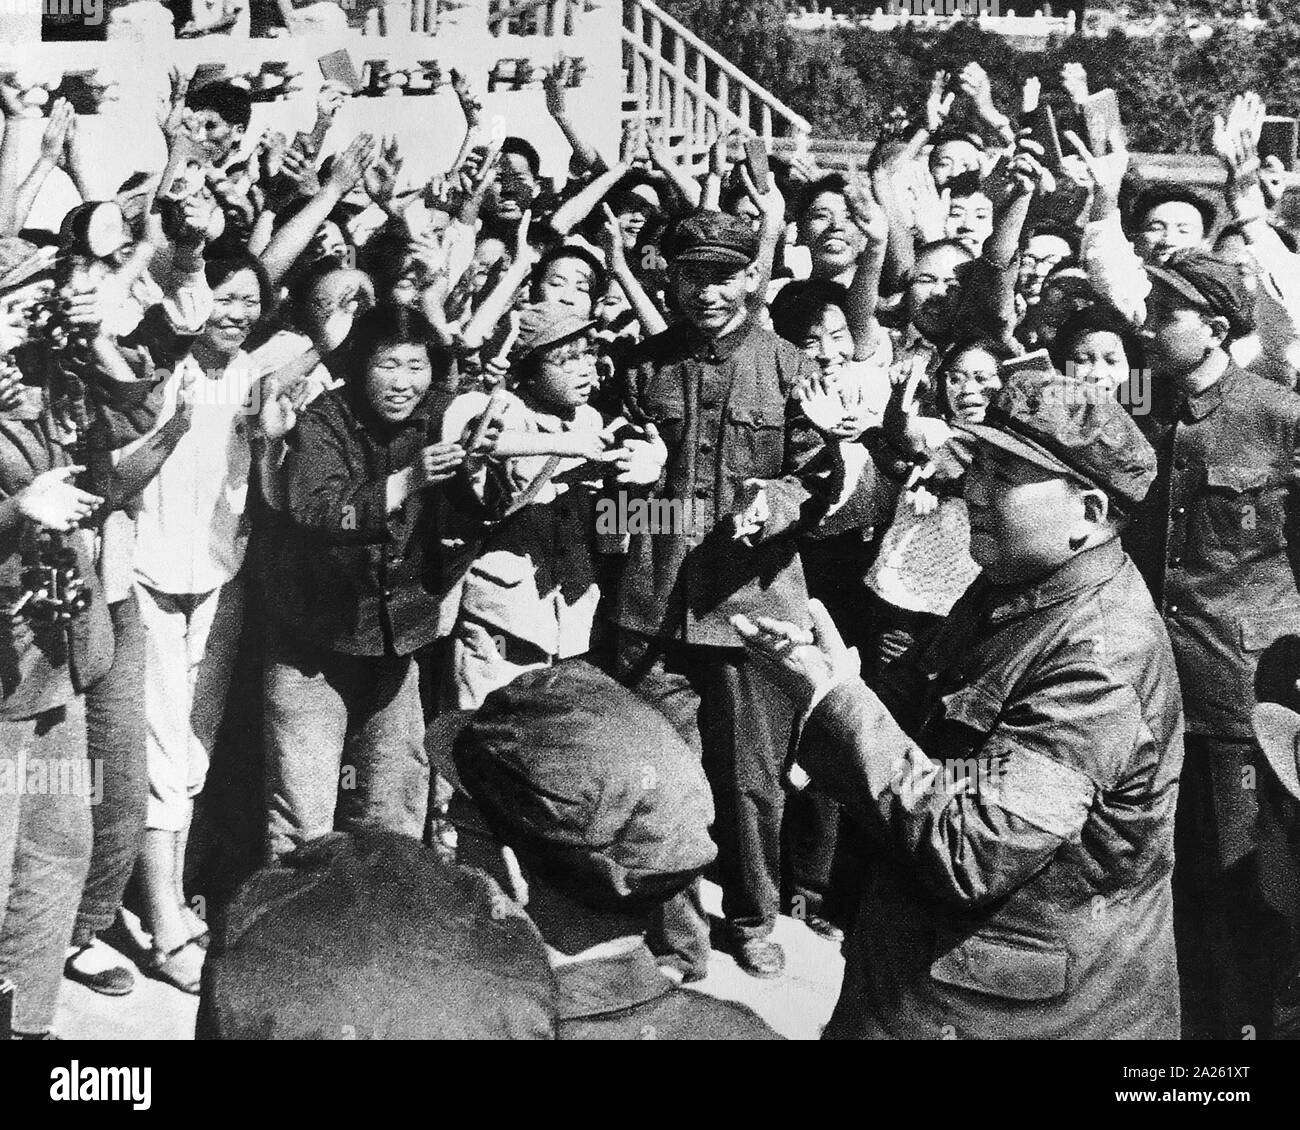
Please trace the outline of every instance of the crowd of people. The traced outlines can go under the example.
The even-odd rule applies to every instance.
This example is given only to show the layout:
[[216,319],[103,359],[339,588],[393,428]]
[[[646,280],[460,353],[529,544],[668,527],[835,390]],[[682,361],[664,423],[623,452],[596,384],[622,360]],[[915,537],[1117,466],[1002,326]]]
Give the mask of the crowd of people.
[[[1228,178],[1222,199],[1178,185],[1138,183],[1121,132],[1083,139],[1087,78],[1077,65],[1006,113],[974,63],[934,79],[926,105],[895,115],[862,171],[826,172],[807,152],[769,161],[742,137],[718,137],[701,171],[634,131],[616,156],[596,151],[569,112],[562,73],[547,78],[547,106],[573,150],[567,178],[548,184],[529,140],[486,133],[476,94],[456,75],[467,130],[444,174],[411,184],[394,139],[337,136],[345,88],[325,82],[311,134],[251,136],[248,90],[177,74],[158,118],[169,160],[92,199],[82,145],[97,122],[61,101],[32,119],[8,86],[0,164],[0,964],[15,1038],[51,1037],[62,981],[125,996],[141,973],[202,997],[200,1035],[437,1034],[431,992],[455,1001],[455,1034],[755,1038],[773,1035],[754,1014],[690,991],[720,946],[752,977],[782,977],[786,958],[772,931],[782,912],[845,948],[846,976],[828,1036],[1279,1038],[1299,1032],[1300,800],[1289,708],[1300,709],[1300,602],[1291,531],[1300,498],[1300,263],[1277,161],[1256,156],[1265,108],[1248,92],[1223,109],[1214,144]],[[56,167],[83,193],[57,232],[28,228],[27,215]],[[214,799],[208,772],[238,742],[262,781]],[[205,852],[251,878],[227,907],[194,881]],[[125,903],[147,939],[135,971],[120,955]],[[706,873],[722,888],[722,923],[710,923],[699,892]],[[19,161],[27,130],[43,132],[35,166]],[[254,851],[221,849],[253,827]],[[407,985],[375,988],[380,964]],[[384,1023],[357,1017],[382,997]],[[1035,110],[1050,98],[1060,134]]]

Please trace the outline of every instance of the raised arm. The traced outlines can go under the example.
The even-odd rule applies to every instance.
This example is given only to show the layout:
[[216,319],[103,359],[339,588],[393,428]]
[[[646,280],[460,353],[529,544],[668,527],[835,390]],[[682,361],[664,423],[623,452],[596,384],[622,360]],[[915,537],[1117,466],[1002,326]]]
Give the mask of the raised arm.
[[68,135],[75,118],[71,105],[66,99],[60,98],[56,102],[46,123],[37,160],[18,190],[8,233],[16,235],[25,225],[32,206],[51,173],[63,158]]
[[307,247],[316,231],[346,194],[361,178],[371,162],[373,140],[369,134],[361,134],[335,159],[325,184],[300,212],[282,226],[260,257],[273,287],[278,286],[292,265]]
[[557,209],[550,220],[551,229],[562,239],[589,217],[604,197],[627,172],[628,166],[620,163],[608,168],[585,186]]
[[852,219],[864,237],[863,249],[859,254],[852,282],[849,289],[846,313],[849,327],[854,339],[856,360],[864,360],[872,356],[877,347],[880,330],[876,315],[889,231],[889,222],[884,210],[871,194],[869,184],[855,178],[846,188],[846,198]]
[[575,158],[583,170],[589,170],[599,175],[608,171],[610,167],[608,162],[577,130],[568,112],[566,92],[569,80],[573,72],[574,61],[561,54],[546,75],[543,84],[548,112],[571,146]]
[[528,232],[531,221],[531,211],[526,211],[521,219],[517,234],[513,257],[493,289],[474,312],[460,335],[462,346],[471,351],[482,347],[514,302],[516,294],[526,281],[538,258],[537,253],[528,242]]

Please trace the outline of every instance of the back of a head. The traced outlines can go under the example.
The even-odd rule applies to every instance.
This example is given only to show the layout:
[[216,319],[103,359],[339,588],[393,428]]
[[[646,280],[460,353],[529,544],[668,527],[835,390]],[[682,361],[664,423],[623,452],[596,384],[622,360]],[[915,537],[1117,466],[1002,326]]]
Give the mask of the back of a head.
[[418,840],[378,829],[330,834],[309,843],[276,866],[256,873],[237,893],[223,930],[205,965],[197,1034],[198,1039],[551,1039],[554,1033],[555,986],[544,947],[533,925],[483,873],[445,863]]
[[454,757],[460,779],[499,841],[512,848],[525,866],[578,903],[599,912],[646,913],[684,888],[714,859],[717,850],[707,832],[713,817],[711,792],[698,760],[662,713],[586,662],[570,661],[526,674],[492,693],[455,742]]

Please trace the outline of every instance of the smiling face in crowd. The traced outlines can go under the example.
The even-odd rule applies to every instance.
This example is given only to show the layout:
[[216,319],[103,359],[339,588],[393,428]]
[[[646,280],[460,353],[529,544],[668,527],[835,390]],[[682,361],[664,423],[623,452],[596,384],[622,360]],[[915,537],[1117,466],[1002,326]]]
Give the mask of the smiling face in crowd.
[[484,194],[482,209],[487,217],[502,223],[518,223],[525,209],[529,207],[538,194],[539,185],[525,157],[518,153],[507,153],[500,156],[497,177]]
[[829,303],[823,306],[817,319],[809,325],[803,337],[798,343],[802,351],[820,367],[824,375],[831,376],[840,372],[853,358],[855,345],[844,311],[837,305]]
[[1177,250],[1201,246],[1206,234],[1201,213],[1195,206],[1184,201],[1166,201],[1150,209],[1140,221],[1134,242],[1137,252],[1146,262],[1161,263]]
[[221,356],[231,358],[240,350],[259,319],[262,311],[261,293],[258,277],[250,270],[238,270],[213,289],[213,308],[203,331],[202,340],[212,351]]
[[1021,253],[1016,282],[1016,293],[1029,304],[1037,303],[1041,295],[1044,280],[1053,269],[1072,254],[1070,244],[1060,236],[1048,233],[1033,235],[1026,243]]
[[993,206],[988,196],[982,192],[975,192],[967,195],[953,197],[950,202],[948,215],[945,221],[945,237],[960,242],[973,257],[979,256],[993,229]]
[[737,329],[747,313],[749,300],[757,291],[760,282],[756,266],[740,267],[724,264],[687,262],[673,267],[673,280],[681,309],[694,327],[711,338]]
[[1072,343],[1067,358],[1067,374],[1083,381],[1097,384],[1113,391],[1126,383],[1130,376],[1130,366],[1123,341],[1118,334],[1107,330],[1095,330],[1079,334]]
[[352,252],[338,224],[331,220],[327,220],[320,225],[314,236],[311,247],[313,259],[334,258],[341,264],[349,265]]
[[401,423],[413,413],[427,392],[432,381],[433,371],[427,348],[419,343],[402,343],[381,346],[373,353],[366,366],[364,388],[368,401],[382,419],[390,423]]
[[203,155],[209,164],[219,167],[227,163],[238,148],[244,135],[243,128],[228,122],[215,110],[206,108],[193,112],[193,131],[199,142]]
[[592,265],[582,259],[565,255],[557,258],[548,263],[537,287],[540,300],[564,307],[580,317],[589,318],[592,314],[596,297],[593,292],[595,281]]
[[912,322],[921,333],[932,340],[941,338],[950,326],[959,296],[959,275],[961,267],[971,259],[970,254],[961,247],[945,245],[924,251],[917,259],[908,291],[908,299]]
[[539,361],[534,375],[527,386],[530,393],[540,404],[562,416],[571,416],[575,408],[587,403],[596,387],[598,378],[597,358],[593,343],[586,334],[571,341],[561,343],[545,351]]
[[861,250],[862,240],[861,233],[850,217],[848,206],[842,193],[829,190],[817,195],[808,206],[799,222],[799,241],[809,248],[815,276],[837,275],[854,265]]
[[965,423],[979,423],[983,421],[988,406],[1001,384],[998,360],[983,347],[973,347],[963,351],[954,358],[944,374],[946,400],[954,418]]
[[929,159],[930,172],[937,188],[941,189],[955,178],[967,173],[980,171],[982,167],[982,157],[980,151],[972,142],[961,139],[949,139],[933,147]]

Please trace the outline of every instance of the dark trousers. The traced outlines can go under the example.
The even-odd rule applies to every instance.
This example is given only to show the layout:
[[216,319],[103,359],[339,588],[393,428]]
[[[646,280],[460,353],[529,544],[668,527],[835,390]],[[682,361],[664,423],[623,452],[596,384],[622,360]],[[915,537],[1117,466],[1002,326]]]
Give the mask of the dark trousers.
[[793,723],[792,708],[759,674],[741,649],[698,646],[621,632],[616,666],[619,680],[656,706],[698,750],[713,792],[715,819],[711,832],[718,847],[717,871],[723,894],[722,910],[733,940],[766,937],[773,928],[779,909],[780,833],[784,801],[781,777]]
[[146,729],[142,689],[144,677],[144,637],[135,594],[109,607],[114,630],[114,656],[111,668],[86,694],[87,746],[92,765],[102,770],[103,794],[92,807],[93,843],[90,865],[73,932],[73,945],[85,945],[114,922],[142,844],[149,791],[146,760]]
[[1273,994],[1285,960],[1287,933],[1284,921],[1265,901],[1258,849],[1258,786],[1263,773],[1262,756],[1253,744],[1200,735],[1188,735],[1176,819],[1173,888],[1184,1039],[1217,1039],[1268,1038],[1272,1034]]
[[[782,858],[782,900],[796,920],[815,913],[848,930],[856,914],[868,861],[864,838],[836,800],[814,790],[806,789],[787,797],[783,829]],[[864,539],[861,530],[852,530],[831,538],[803,538],[799,545],[808,583],[810,596],[822,601],[845,643],[865,656],[872,636],[874,598],[864,581],[878,546]]]

